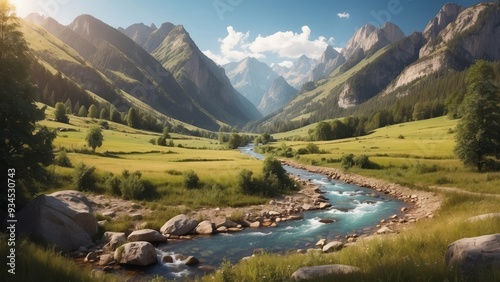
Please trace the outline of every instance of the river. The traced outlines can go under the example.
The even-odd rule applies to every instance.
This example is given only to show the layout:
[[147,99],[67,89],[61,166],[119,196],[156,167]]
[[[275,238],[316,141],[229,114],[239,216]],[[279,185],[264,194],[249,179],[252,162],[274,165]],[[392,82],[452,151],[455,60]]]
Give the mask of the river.
[[[146,275],[159,275],[171,279],[189,276],[203,275],[204,271],[197,267],[186,267],[181,260],[170,263],[162,263],[161,258],[165,255],[181,254],[185,256],[194,256],[200,260],[203,265],[217,268],[225,259],[235,264],[244,257],[251,256],[256,249],[262,249],[267,252],[280,253],[302,249],[312,248],[318,240],[324,238],[328,241],[351,234],[362,234],[372,231],[375,225],[381,220],[400,213],[400,209],[406,205],[405,203],[373,190],[328,179],[323,175],[287,166],[283,166],[287,171],[305,180],[309,180],[318,185],[328,199],[333,208],[325,210],[309,211],[303,214],[304,219],[279,223],[279,227],[252,229],[248,228],[240,232],[200,237],[190,240],[159,245],[157,250],[160,263],[146,269]],[[254,152],[251,145],[241,149],[242,153],[261,159],[265,157]],[[318,221],[323,218],[334,219],[335,223],[325,224]]]

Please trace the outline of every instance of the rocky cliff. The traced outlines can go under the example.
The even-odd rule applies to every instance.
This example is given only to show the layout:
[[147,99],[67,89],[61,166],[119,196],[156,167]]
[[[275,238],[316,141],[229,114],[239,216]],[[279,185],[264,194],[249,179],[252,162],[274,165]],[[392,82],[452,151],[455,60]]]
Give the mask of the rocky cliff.
[[279,109],[285,105],[293,99],[297,94],[298,90],[288,84],[284,78],[280,76],[273,81],[272,85],[267,92],[263,97],[260,104],[258,108],[264,116],[270,114]]

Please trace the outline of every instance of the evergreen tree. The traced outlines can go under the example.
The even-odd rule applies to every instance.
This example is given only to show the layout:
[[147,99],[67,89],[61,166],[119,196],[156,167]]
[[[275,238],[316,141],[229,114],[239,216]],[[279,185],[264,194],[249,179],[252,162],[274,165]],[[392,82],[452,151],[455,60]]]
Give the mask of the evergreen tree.
[[98,108],[93,104],[89,107],[88,114],[87,116],[90,118],[98,118],[99,116]]
[[128,112],[126,120],[127,120],[127,125],[130,127],[135,128],[139,128],[140,119],[138,114],[135,108],[131,107]]
[[100,115],[100,119],[105,120],[109,120],[110,117],[107,109],[105,107],[101,110]]
[[55,119],[57,122],[68,123],[69,123],[69,119],[67,116],[67,111],[66,113],[67,108],[66,107],[63,103],[59,102],[55,104]]
[[495,77],[493,68],[483,60],[479,60],[469,70],[466,79],[467,89],[461,109],[463,115],[457,126],[456,144],[455,153],[466,166],[477,167],[478,171],[482,171],[483,167],[491,162],[490,157],[500,158],[500,98],[499,87],[495,85],[493,81]]
[[[0,143],[1,171],[16,180],[16,188],[18,188],[17,198],[23,198],[22,188],[33,194],[36,192],[35,181],[46,182],[48,175],[44,167],[53,162],[52,142],[56,135],[45,127],[36,129],[36,122],[44,118],[43,109],[38,109],[34,103],[35,89],[28,79],[28,72],[30,68],[31,59],[28,54],[28,48],[22,33],[18,30],[19,24],[12,5],[7,0],[0,0],[0,98],[0,126],[1,130]],[[2,209],[7,208],[6,204],[1,204]],[[3,190],[8,187],[6,181]]]
[[100,127],[92,127],[94,128],[90,128],[87,134],[86,139],[88,146],[92,148],[93,152],[95,153],[96,148],[102,146],[103,138],[102,131]]
[[78,112],[78,116],[81,117],[87,117],[88,113],[87,110],[83,104],[79,109]]
[[66,108],[66,113],[68,114],[72,114],[73,108],[71,100],[68,98],[64,104]]

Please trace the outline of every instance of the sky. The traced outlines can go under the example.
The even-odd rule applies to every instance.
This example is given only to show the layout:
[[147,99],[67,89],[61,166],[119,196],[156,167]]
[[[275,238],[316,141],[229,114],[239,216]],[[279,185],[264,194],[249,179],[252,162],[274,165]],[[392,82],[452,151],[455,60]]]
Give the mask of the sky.
[[[290,0],[112,0],[10,0],[17,8],[18,15],[24,17],[31,13],[37,13],[52,17],[64,25],[70,24],[80,14],[89,14],[114,27],[127,27],[135,23],[154,24],[159,27],[164,22],[183,25],[201,50],[218,64],[223,64],[241,60],[246,57],[251,56],[269,64],[288,65],[302,55],[318,59],[329,44],[338,50],[344,47],[355,31],[368,22],[378,27],[389,21],[395,23],[408,35],[416,31],[422,31],[428,23],[448,0]],[[476,0],[455,0],[454,2],[465,7],[469,7],[480,2]]]

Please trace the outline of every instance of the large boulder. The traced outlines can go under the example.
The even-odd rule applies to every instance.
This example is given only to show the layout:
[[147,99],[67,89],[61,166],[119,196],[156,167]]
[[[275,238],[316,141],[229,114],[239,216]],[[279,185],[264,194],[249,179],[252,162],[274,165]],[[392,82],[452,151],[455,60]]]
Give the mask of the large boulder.
[[492,275],[496,270],[497,276],[500,270],[500,233],[496,234],[461,239],[454,242],[448,246],[445,256],[445,262],[452,272],[456,271],[461,275],[464,280],[473,279],[485,278]]
[[198,226],[198,222],[195,220],[191,219],[187,216],[183,214],[174,217],[169,220],[161,227],[160,232],[163,234],[179,235],[180,236],[185,235],[190,233]]
[[141,230],[137,230],[132,232],[127,238],[128,242],[144,241],[152,243],[159,242],[163,242],[167,241],[167,238],[157,231],[152,229],[143,229]]
[[215,218],[214,223],[217,229],[218,228],[222,226],[223,226],[227,228],[234,228],[238,226],[238,224],[233,221],[232,221],[228,219],[224,216],[219,216]]
[[205,220],[198,224],[198,225],[195,230],[197,234],[204,235],[209,235],[215,232],[215,224],[208,220]]
[[356,273],[360,273],[362,269],[353,266],[334,264],[336,265],[327,265],[315,266],[303,267],[294,272],[291,276],[292,280],[308,280],[318,278],[329,275],[343,275]]
[[106,243],[104,247],[103,247],[105,251],[113,252],[114,251],[119,247],[127,242],[127,238],[125,237],[125,233],[121,232],[105,232],[101,240],[101,243]]
[[126,264],[140,266],[146,266],[151,265],[157,263],[157,256],[155,247],[151,243],[147,242],[131,242],[119,247],[114,254],[114,260],[121,264]]
[[31,202],[17,214],[17,218],[18,222],[16,230],[18,234],[31,237],[46,243],[53,244],[62,251],[68,251],[75,250],[82,246],[88,245],[92,243],[92,236],[97,233],[97,222],[90,205],[90,201],[82,194],[76,191],[63,191],[48,195],[40,195]]
[[323,246],[322,249],[323,252],[326,253],[334,252],[340,250],[344,247],[344,244],[342,242],[338,241],[333,241]]

